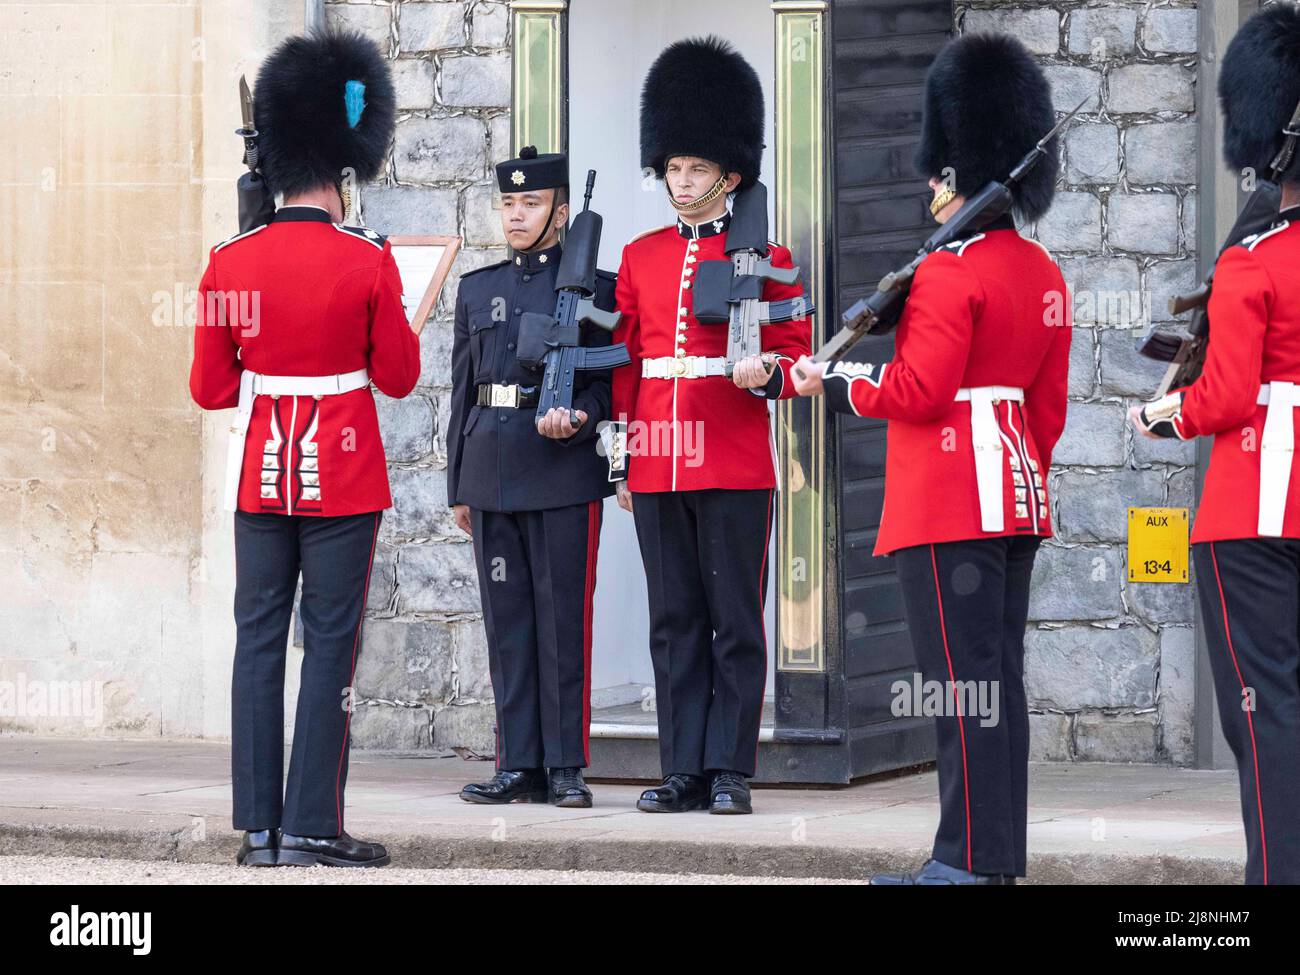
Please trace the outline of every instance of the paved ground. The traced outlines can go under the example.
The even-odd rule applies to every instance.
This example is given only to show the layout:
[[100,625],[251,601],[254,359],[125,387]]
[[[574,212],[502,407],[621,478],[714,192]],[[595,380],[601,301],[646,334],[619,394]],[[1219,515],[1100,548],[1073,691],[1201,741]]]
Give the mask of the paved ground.
[[689,874],[513,869],[334,869],[323,867],[250,870],[231,865],[37,856],[0,857],[0,884],[144,885],[410,885],[666,885],[815,884],[852,885],[866,881],[819,878],[758,877],[741,875]]
[[[727,875],[859,879],[876,870],[911,867],[925,857],[936,822],[936,778],[933,771],[878,779],[836,789],[757,789],[754,816],[649,815],[633,809],[640,785],[593,783],[596,805],[590,810],[564,810],[542,805],[479,806],[463,803],[456,795],[463,782],[490,777],[491,765],[452,757],[410,757],[354,753],[348,787],[348,832],[387,843],[395,865],[346,882],[387,882],[413,870],[483,871],[493,869],[668,874]],[[149,862],[160,882],[174,876],[167,863],[229,865],[239,838],[230,827],[228,747],[220,743],[171,740],[70,740],[0,734],[0,858],[0,880],[32,876],[32,854]],[[1245,855],[1235,773],[1137,765],[1039,764],[1031,765],[1030,883],[1239,883]],[[51,859],[51,874],[70,868]],[[124,864],[103,866],[109,872],[133,869]]]

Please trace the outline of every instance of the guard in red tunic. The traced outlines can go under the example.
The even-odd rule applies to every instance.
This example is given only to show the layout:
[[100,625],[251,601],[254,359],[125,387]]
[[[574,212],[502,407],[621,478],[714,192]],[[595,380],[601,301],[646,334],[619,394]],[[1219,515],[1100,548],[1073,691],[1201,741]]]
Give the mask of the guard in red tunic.
[[[613,417],[623,427],[607,443],[621,506],[632,511],[646,571],[663,785],[643,792],[638,809],[670,813],[709,806],[716,813],[749,813],[752,807],[746,778],[754,774],[767,667],[763,616],[777,476],[769,401],[795,395],[788,368],[809,349],[809,322],[803,313],[760,327],[761,350],[736,361],[727,375],[728,325],[697,320],[696,284],[704,262],[733,263],[728,251],[728,193],[750,191],[759,178],[764,118],[761,85],[752,67],[722,39],[707,38],[674,43],[662,53],[648,73],[642,96],[641,162],[664,181],[678,220],[641,236],[624,247],[616,294],[622,322],[613,339],[626,343],[633,362],[613,374]],[[802,288],[766,279],[757,297],[768,303],[801,298]],[[763,241],[772,270],[792,268],[790,251],[775,242]]]
[[[1065,283],[1057,266],[1041,245],[1020,236],[1009,214],[976,233],[930,254],[919,266],[897,329],[895,357],[885,363],[837,362],[830,368],[802,359],[794,376],[802,393],[823,393],[834,411],[888,419],[884,509],[874,555],[894,554],[909,628],[925,686],[942,689],[947,708],[936,718],[941,816],[931,858],[914,874],[873,876],[876,884],[1004,884],[1025,873],[1029,727],[1023,680],[1023,642],[1033,561],[1042,538],[1052,535],[1046,474],[1065,420],[1070,324]],[[1049,87],[1040,68],[1020,43],[1006,35],[974,34],[953,41],[939,54],[927,78],[922,138],[916,165],[936,193],[930,209],[941,224],[954,215],[968,196],[1008,174],[1055,123]],[[1023,220],[1036,220],[1050,207],[1058,164],[1054,140],[1047,155],[1014,189],[1014,208]],[[976,713],[980,701],[996,701],[994,714]],[[940,181],[948,166],[955,170],[955,186]]]
[[[395,98],[386,60],[371,42],[353,34],[319,34],[286,40],[264,63],[257,82],[256,120],[263,178],[285,201],[270,222],[213,248],[201,285],[190,389],[196,404],[211,411],[234,408],[224,502],[234,512],[237,634],[232,680],[232,751],[233,825],[245,833],[237,862],[248,865],[309,864],[379,866],[390,862],[383,845],[354,839],[344,831],[344,794],[348,765],[351,689],[361,642],[362,621],[381,512],[392,504],[371,383],[391,398],[408,395],[419,376],[419,345],[403,311],[401,279],[388,242],[372,231],[343,225],[346,166],[362,181],[377,174],[392,136]],[[299,576],[305,648],[287,786],[283,776],[283,687],[288,627]]]
[[1294,412],[1300,405],[1300,160],[1294,116],[1300,103],[1300,9],[1293,3],[1275,3],[1252,17],[1229,44],[1218,83],[1225,121],[1225,157],[1232,170],[1259,176],[1273,167],[1282,189],[1281,211],[1273,227],[1225,250],[1216,263],[1208,311],[1212,327],[1203,370],[1197,381],[1131,413],[1137,429],[1151,437],[1215,437],[1191,538],[1198,591],[1223,731],[1237,761],[1247,852],[1245,879],[1248,884],[1300,884],[1300,635],[1300,478],[1293,471],[1296,442]]

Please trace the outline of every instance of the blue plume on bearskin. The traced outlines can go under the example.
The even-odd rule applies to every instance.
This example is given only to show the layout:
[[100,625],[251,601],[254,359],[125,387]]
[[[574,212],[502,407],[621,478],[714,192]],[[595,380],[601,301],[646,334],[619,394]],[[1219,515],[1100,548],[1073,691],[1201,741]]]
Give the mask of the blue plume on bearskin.
[[344,169],[351,166],[360,181],[373,179],[380,170],[393,135],[396,101],[388,61],[373,42],[354,32],[325,31],[286,39],[263,63],[255,87],[255,122],[259,133],[260,169],[272,191],[289,195],[338,182]]

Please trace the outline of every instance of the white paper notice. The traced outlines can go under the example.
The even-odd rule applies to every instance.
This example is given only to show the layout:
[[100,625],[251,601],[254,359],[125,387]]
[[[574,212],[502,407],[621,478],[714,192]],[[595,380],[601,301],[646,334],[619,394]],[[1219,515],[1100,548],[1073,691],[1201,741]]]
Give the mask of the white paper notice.
[[445,245],[404,245],[392,245],[392,252],[402,279],[404,309],[409,322],[411,322],[430,285],[440,261],[446,249]]

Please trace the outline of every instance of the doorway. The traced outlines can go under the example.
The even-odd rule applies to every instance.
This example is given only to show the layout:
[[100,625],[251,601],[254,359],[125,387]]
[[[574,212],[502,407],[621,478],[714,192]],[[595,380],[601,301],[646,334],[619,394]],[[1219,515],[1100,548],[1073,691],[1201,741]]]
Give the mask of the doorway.
[[[566,111],[571,182],[576,200],[590,168],[598,172],[591,206],[604,217],[599,266],[617,272],[623,245],[643,231],[671,223],[675,217],[659,181],[642,176],[639,158],[639,99],[642,82],[653,60],[671,41],[712,33],[726,37],[754,66],[763,82],[768,117],[762,177],[770,184],[774,162],[772,148],[772,11],[766,0],[722,0],[706,4],[685,0],[673,0],[649,5],[631,0],[574,0],[568,7],[568,98]],[[606,502],[598,563],[592,655],[592,738],[657,738],[645,577],[631,515],[610,498]],[[769,661],[763,725],[769,732],[773,724],[773,696],[775,685],[775,573],[770,573],[765,614]]]

